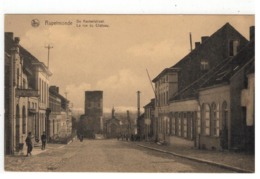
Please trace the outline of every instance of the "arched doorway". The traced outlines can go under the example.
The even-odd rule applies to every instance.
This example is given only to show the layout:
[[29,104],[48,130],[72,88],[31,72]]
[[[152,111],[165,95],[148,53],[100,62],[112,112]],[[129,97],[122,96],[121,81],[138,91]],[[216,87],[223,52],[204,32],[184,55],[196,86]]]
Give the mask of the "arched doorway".
[[222,149],[228,149],[228,112],[227,103],[225,100],[222,105],[222,129],[220,134],[221,140],[221,145]]

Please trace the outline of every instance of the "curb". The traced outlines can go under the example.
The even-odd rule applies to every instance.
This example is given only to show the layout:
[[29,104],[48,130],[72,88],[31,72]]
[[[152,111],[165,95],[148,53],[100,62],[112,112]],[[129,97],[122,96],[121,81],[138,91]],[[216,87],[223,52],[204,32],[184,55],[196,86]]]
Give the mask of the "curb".
[[139,144],[137,144],[137,146],[145,148],[156,151],[164,153],[173,155],[179,157],[184,158],[195,161],[208,164],[217,166],[223,168],[229,169],[235,171],[235,172],[244,173],[254,173],[254,171],[247,170],[232,166],[220,163],[213,162],[208,160],[200,159],[192,157],[181,155],[176,153],[163,150],[154,148]]

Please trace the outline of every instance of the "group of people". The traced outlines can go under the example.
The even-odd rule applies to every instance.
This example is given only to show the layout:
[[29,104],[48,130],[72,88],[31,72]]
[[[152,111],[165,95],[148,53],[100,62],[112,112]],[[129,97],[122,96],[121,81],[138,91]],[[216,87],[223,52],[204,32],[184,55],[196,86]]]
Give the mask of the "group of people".
[[[120,140],[120,138],[123,142],[123,140],[130,141],[141,141],[141,139],[142,139],[140,135],[134,134],[136,135],[132,134],[130,137],[126,134],[120,134],[117,136],[117,140]],[[144,140],[144,137],[143,138]]]
[[117,136],[117,140],[120,140],[121,137],[121,140],[125,140],[128,141],[129,140],[129,136],[126,134],[120,134]]
[[[27,146],[27,154],[26,156],[32,155],[31,153],[33,148],[32,137],[32,136],[31,132],[29,132],[27,137],[26,138],[25,142]],[[40,149],[45,150],[47,139],[46,133],[44,131],[42,135],[41,134],[42,148]]]

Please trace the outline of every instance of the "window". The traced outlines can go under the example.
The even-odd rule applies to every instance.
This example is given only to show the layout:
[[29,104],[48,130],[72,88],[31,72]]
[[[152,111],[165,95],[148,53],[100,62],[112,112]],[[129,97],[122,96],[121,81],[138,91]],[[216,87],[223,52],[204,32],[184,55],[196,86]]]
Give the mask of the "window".
[[22,88],[25,89],[26,89],[26,81],[23,77],[23,81]]
[[183,118],[183,137],[187,138],[187,117],[186,113],[184,113]]
[[169,134],[170,134],[170,120],[167,116],[166,121],[166,133]]
[[171,124],[171,134],[174,135],[175,135],[175,129],[176,121],[175,123],[176,117],[175,116],[171,118],[172,123]]
[[229,43],[229,56],[235,56],[236,55],[238,51],[239,41],[237,40],[230,40]]
[[203,110],[204,124],[204,134],[206,135],[210,135],[210,108],[208,104],[204,104],[204,110],[203,108],[204,112]]
[[181,127],[181,115],[182,117],[181,113],[179,113],[178,122],[178,136],[181,136],[182,132]]
[[17,87],[19,88],[20,87],[19,80],[19,67],[17,70]]
[[41,79],[39,79],[39,91],[40,95],[39,93],[40,97],[40,103],[42,98],[41,83]]
[[209,69],[209,64],[208,60],[204,59],[202,59],[200,63],[201,67],[201,70],[204,71]]
[[219,136],[219,107],[218,103],[217,106],[214,102],[212,105],[212,135],[215,136]]
[[200,134],[201,132],[201,108],[199,104],[197,112],[197,134]]
[[225,131],[227,129],[228,125],[228,110],[226,101],[224,101],[222,105],[222,116],[223,114],[222,119],[223,117],[222,126],[222,127]]
[[168,90],[166,93],[166,104],[168,104],[169,97]]

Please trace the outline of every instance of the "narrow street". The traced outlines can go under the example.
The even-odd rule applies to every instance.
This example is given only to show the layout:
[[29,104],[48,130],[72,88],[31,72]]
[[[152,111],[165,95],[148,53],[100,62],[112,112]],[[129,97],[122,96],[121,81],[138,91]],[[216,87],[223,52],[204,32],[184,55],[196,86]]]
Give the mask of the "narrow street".
[[185,173],[187,172],[192,173],[230,173],[231,171],[214,166],[196,162],[153,151],[148,150],[140,147],[131,142],[127,142],[114,140],[84,140],[83,142],[75,141],[68,145],[64,146],[49,148],[47,146],[47,151],[31,157],[24,157],[20,156],[12,157],[6,157],[6,162],[5,166],[6,171],[42,171],[65,172],[163,172],[178,173],[176,172]]

